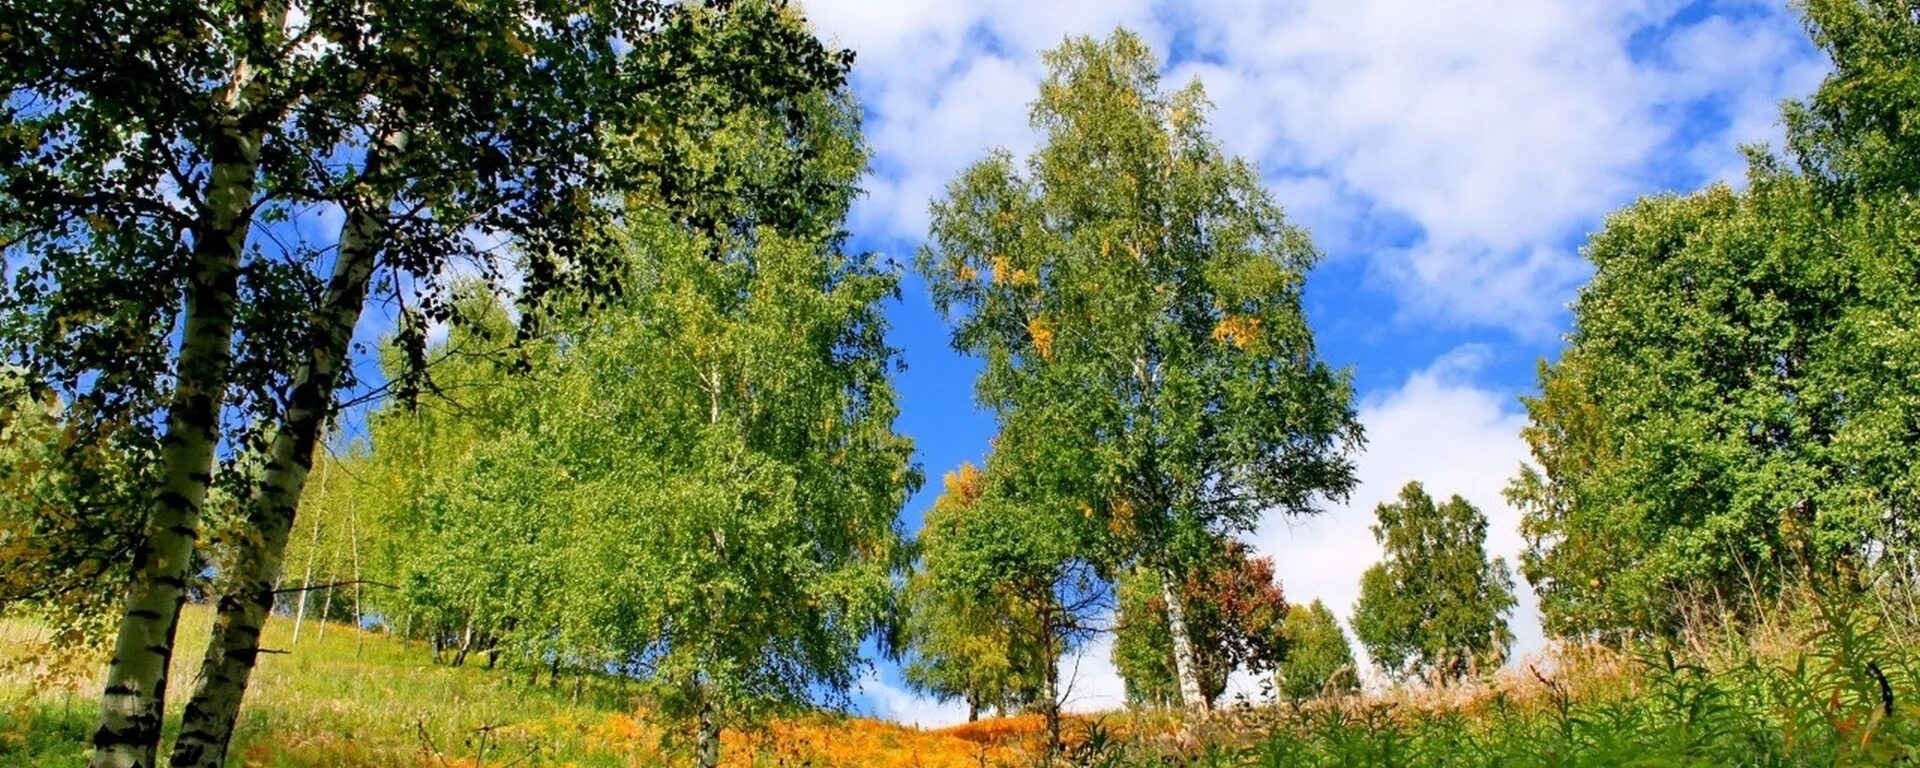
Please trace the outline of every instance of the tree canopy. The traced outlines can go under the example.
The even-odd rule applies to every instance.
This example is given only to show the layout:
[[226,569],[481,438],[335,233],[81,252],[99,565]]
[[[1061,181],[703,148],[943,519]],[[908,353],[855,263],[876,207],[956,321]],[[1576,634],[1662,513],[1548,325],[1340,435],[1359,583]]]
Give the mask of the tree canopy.
[[[1197,84],[1165,94],[1154,58],[1138,38],[1123,31],[1106,40],[1074,38],[1044,55],[1049,69],[1031,116],[1044,141],[1020,170],[1011,154],[997,150],[964,171],[933,206],[929,243],[917,260],[938,308],[951,320],[954,348],[983,359],[978,397],[997,412],[1006,470],[1032,504],[1063,508],[1091,526],[1089,559],[1110,569],[1139,562],[1172,578],[1205,553],[1217,536],[1249,529],[1263,513],[1310,514],[1317,498],[1342,496],[1354,483],[1347,452],[1361,440],[1347,377],[1320,360],[1300,305],[1305,273],[1317,257],[1305,233],[1288,223],[1247,162],[1225,156],[1204,125],[1206,101]],[[1168,603],[1187,705],[1201,706],[1177,600]]]
[[1573,306],[1575,328],[1562,356],[1540,368],[1541,394],[1526,401],[1535,466],[1522,469],[1508,495],[1525,512],[1523,572],[1540,593],[1547,629],[1557,635],[1608,636],[1673,633],[1700,616],[1751,615],[1785,588],[1801,583],[1861,590],[1875,571],[1911,584],[1916,476],[1920,338],[1909,319],[1920,306],[1920,266],[1910,245],[1920,219],[1914,196],[1915,104],[1920,102],[1920,30],[1907,3],[1822,1],[1806,3],[1807,22],[1835,68],[1811,99],[1786,105],[1787,158],[1751,148],[1746,189],[1717,186],[1692,194],[1651,196],[1614,215],[1584,250],[1597,272]]
[[1335,615],[1318,599],[1305,606],[1294,605],[1287,613],[1284,625],[1287,648],[1285,658],[1278,668],[1278,693],[1284,698],[1296,700],[1331,694],[1347,694],[1358,690],[1358,672],[1346,634]]
[[1489,558],[1485,548],[1488,520],[1478,509],[1457,494],[1438,506],[1417,481],[1403,487],[1396,501],[1377,505],[1374,535],[1384,549],[1384,559],[1364,572],[1353,618],[1354,631],[1376,663],[1395,676],[1432,675],[1442,680],[1459,679],[1484,664],[1487,670],[1503,661],[1513,638],[1505,618],[1515,605],[1510,572],[1502,558]]

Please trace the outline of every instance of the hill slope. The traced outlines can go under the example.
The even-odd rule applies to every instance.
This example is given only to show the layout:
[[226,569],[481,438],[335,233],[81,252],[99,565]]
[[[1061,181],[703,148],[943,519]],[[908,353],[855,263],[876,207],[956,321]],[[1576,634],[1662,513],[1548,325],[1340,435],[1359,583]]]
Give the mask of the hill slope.
[[[644,691],[611,679],[587,677],[530,683],[522,673],[486,669],[477,663],[455,668],[433,663],[429,648],[336,624],[305,623],[299,644],[292,643],[292,621],[278,616],[269,623],[262,647],[275,651],[262,657],[235,738],[235,762],[250,766],[376,766],[505,765],[650,766],[683,762],[671,723],[646,711]],[[772,722],[763,733],[726,732],[722,754],[725,765],[914,766],[933,768],[1024,762],[1038,728],[1030,717],[929,732],[867,719],[822,714]],[[56,685],[43,680],[47,671],[16,651],[0,651],[0,765],[67,766],[80,762],[97,710],[92,678]],[[198,645],[212,617],[204,607],[188,608],[179,635],[195,653],[173,660],[168,739],[198,665]],[[36,625],[15,621],[0,623],[0,648],[25,649],[45,641]]]

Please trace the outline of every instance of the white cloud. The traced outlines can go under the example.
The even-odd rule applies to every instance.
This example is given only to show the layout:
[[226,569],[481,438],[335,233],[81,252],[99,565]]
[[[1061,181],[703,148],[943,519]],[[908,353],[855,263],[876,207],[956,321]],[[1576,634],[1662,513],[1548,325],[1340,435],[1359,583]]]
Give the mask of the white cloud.
[[965,703],[957,700],[943,702],[883,680],[875,671],[870,670],[858,683],[856,693],[866,698],[872,708],[872,715],[892,722],[924,728],[936,728],[964,722],[967,716]]
[[[1489,518],[1489,551],[1515,565],[1521,546],[1518,513],[1505,503],[1500,492],[1528,453],[1518,434],[1526,420],[1509,396],[1471,384],[1471,377],[1485,361],[1487,349],[1471,345],[1454,350],[1413,375],[1398,389],[1365,398],[1358,414],[1367,431],[1367,447],[1356,463],[1360,485],[1348,503],[1332,507],[1326,514],[1303,520],[1269,518],[1250,540],[1255,551],[1272,556],[1289,600],[1303,605],[1317,597],[1343,618],[1350,617],[1362,572],[1379,559],[1381,551],[1370,533],[1374,506],[1394,498],[1405,482],[1417,480],[1439,499],[1458,493],[1481,509]],[[1522,578],[1516,578],[1520,604],[1510,621],[1516,636],[1516,657],[1543,647],[1536,599]]]
[[[1214,128],[1230,150],[1258,161],[1329,252],[1366,259],[1374,283],[1401,299],[1402,318],[1504,328],[1545,339],[1586,268],[1571,246],[1611,208],[1667,184],[1739,176],[1738,142],[1775,139],[1774,108],[1781,98],[1807,91],[1823,71],[1785,7],[1721,0],[1707,16],[1679,18],[1679,0],[1510,3],[1488,0],[1411,4],[1394,0],[1307,0],[1284,4],[1247,0],[1207,3],[996,0],[911,1],[811,0],[806,6],[821,31],[860,53],[854,82],[867,108],[876,172],[854,222],[859,231],[912,244],[925,233],[926,204],[959,170],[994,145],[1022,150],[1033,145],[1026,109],[1043,71],[1036,54],[1069,34],[1103,35],[1122,24],[1144,35],[1171,63],[1172,80],[1202,79],[1217,105]],[[1378,216],[1404,219],[1413,233],[1379,241]]]

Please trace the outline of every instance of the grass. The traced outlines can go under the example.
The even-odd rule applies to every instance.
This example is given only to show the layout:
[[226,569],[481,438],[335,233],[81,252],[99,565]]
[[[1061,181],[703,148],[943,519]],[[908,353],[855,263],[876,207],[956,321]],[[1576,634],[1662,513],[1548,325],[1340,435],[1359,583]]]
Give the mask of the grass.
[[1847,766],[1920,765],[1920,659],[1911,632],[1891,629],[1870,616],[1827,607],[1810,609],[1773,627],[1741,633],[1717,633],[1713,644],[1652,645],[1621,651],[1587,647],[1503,671],[1495,680],[1433,689],[1397,689],[1383,695],[1237,710],[1214,717],[1180,736],[1117,741],[1112,749],[1085,764],[1112,766],[1405,766],[1409,768],[1643,766]]
[[[522,672],[434,664],[426,647],[337,624],[306,623],[298,646],[292,643],[292,621],[274,616],[263,638],[263,648],[288,652],[262,655],[236,731],[231,764],[251,766],[649,766],[686,763],[680,729],[646,711],[644,692],[609,678],[590,676],[530,685]],[[751,733],[730,730],[723,734],[723,763],[730,766],[889,766],[925,768],[1026,764],[1037,752],[1038,718],[1011,718],[998,729],[982,725],[946,733],[824,713],[776,722]],[[0,620],[0,766],[69,766],[83,763],[87,738],[98,714],[95,675],[51,675],[42,667],[47,641],[37,624],[20,620]],[[171,741],[212,615],[204,606],[188,606],[179,631],[183,650],[171,669],[167,739]],[[97,657],[77,668],[98,669]]]
[[[1115,713],[1072,720],[1063,764],[1093,766],[1517,766],[1832,766],[1920,764],[1920,659],[1911,635],[1843,610],[1812,609],[1761,630],[1716,635],[1714,642],[1668,647],[1568,649],[1485,680],[1437,688],[1404,688],[1345,700],[1235,708],[1189,723],[1167,713]],[[649,714],[642,691],[601,676],[530,685],[521,673],[433,664],[428,649],[338,625],[309,625],[299,645],[292,645],[290,621],[273,620],[264,646],[292,652],[263,656],[235,741],[234,764],[254,766],[639,766],[687,764],[678,726]],[[858,718],[819,714],[723,735],[723,763],[729,766],[944,768],[1034,765],[1041,759],[1041,718],[1029,715],[926,731]],[[39,666],[45,641],[35,624],[0,621],[0,666],[0,766],[78,765],[95,715],[95,681]],[[175,662],[172,729],[197,661],[191,654]],[[183,617],[182,639],[204,638],[209,615],[196,606]]]

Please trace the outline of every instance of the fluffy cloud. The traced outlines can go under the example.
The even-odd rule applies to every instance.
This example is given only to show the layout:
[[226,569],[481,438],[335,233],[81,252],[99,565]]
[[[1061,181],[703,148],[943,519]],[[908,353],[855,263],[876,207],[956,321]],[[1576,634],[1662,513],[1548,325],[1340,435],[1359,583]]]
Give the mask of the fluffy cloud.
[[[927,200],[987,147],[1030,148],[1025,109],[1043,72],[1036,53],[1070,34],[1105,34],[1121,24],[1142,34],[1170,59],[1174,79],[1201,78],[1217,104],[1215,130],[1232,151],[1260,161],[1283,198],[1334,254],[1366,259],[1373,284],[1399,298],[1402,317],[1512,330],[1537,339],[1552,334],[1564,299],[1586,272],[1572,247],[1606,212],[1641,192],[1740,174],[1736,143],[1774,138],[1773,111],[1780,98],[1808,90],[1823,69],[1785,9],[1751,2],[1685,3],[1669,0],[1531,2],[1522,8],[1494,0],[1409,4],[1395,0],[1308,0],[1288,4],[1227,0],[1199,7],[1182,3],[986,0],[968,2],[812,0],[807,9],[823,33],[860,53],[855,85],[868,110],[876,173],[854,222],[858,231],[910,245],[924,233]],[[1410,226],[1381,228],[1384,217]]]
[[[1318,598],[1343,617],[1350,617],[1362,572],[1382,554],[1370,531],[1375,505],[1393,499],[1405,483],[1417,480],[1439,499],[1457,493],[1479,507],[1489,517],[1489,552],[1514,564],[1521,549],[1517,513],[1505,503],[1499,492],[1528,454],[1519,434],[1525,418],[1509,396],[1473,385],[1471,377],[1485,361],[1486,349],[1472,345],[1449,352],[1396,389],[1365,398],[1359,413],[1367,432],[1367,447],[1356,463],[1360,485],[1350,500],[1318,516],[1302,520],[1270,518],[1252,538],[1253,549],[1272,557],[1290,600],[1302,604]],[[1539,649],[1543,643],[1535,598],[1522,579],[1516,579],[1521,603],[1510,620],[1516,635],[1516,656]]]

